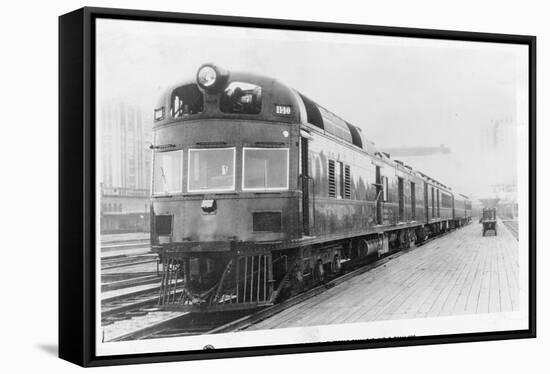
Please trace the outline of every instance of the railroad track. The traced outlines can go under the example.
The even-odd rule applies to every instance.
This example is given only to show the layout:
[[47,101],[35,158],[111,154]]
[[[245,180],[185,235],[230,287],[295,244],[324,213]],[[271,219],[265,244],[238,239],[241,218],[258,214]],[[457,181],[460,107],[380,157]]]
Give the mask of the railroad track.
[[502,222],[504,225],[516,239],[517,240],[519,240],[519,232],[518,221],[516,220],[502,220]]
[[121,329],[129,325],[135,330],[116,335],[107,341],[124,341],[170,337],[177,337],[202,334],[211,334],[241,331],[290,307],[300,303],[352,278],[384,264],[419,247],[439,238],[444,234],[426,240],[414,247],[394,252],[384,257],[351,270],[335,278],[328,280],[324,283],[272,306],[253,311],[225,312],[210,313],[170,312],[164,311],[160,308],[150,310],[150,306],[134,311],[128,309],[129,314],[134,321],[133,323],[127,322]]
[[143,295],[129,303],[111,306],[102,312],[103,341],[123,341],[194,335],[206,333],[216,327],[241,317],[246,313],[242,311],[229,313],[225,312],[211,313],[206,314],[177,311],[167,311],[158,306],[158,292],[154,295]]
[[[101,292],[105,292],[143,285],[156,283],[160,283],[161,278],[160,275],[156,273],[146,273],[142,275],[139,274],[135,276],[123,276],[127,274],[123,274],[105,275],[102,278]],[[110,281],[106,281],[105,277],[110,279]]]
[[157,311],[159,310],[158,305],[159,296],[158,285],[147,289],[139,291],[125,293],[109,299],[102,300],[101,311],[101,323],[103,327],[108,326],[117,322],[128,320],[138,316],[144,316],[151,312]]
[[108,326],[114,323],[131,319],[157,310],[159,287],[161,278],[158,273],[158,256],[150,251],[150,244],[147,238],[121,240],[115,239],[101,241],[101,248],[102,255],[101,262],[101,277],[102,281],[101,290],[104,297],[101,302],[101,326]]
[[147,242],[150,240],[148,235],[147,237],[129,239],[129,238],[122,238],[102,239],[100,244],[105,245],[109,245],[123,243],[142,243]]
[[[135,331],[120,335],[109,341],[126,341],[188,336],[193,335],[206,334],[218,327],[239,319],[246,315],[250,311],[237,311],[227,312],[229,311],[211,313],[181,312],[152,311],[150,315],[144,317],[143,320],[148,319],[162,318],[156,324],[151,324]],[[161,313],[165,313],[164,318]]]
[[146,253],[148,254],[128,255],[123,255],[117,256],[105,257],[101,259],[101,269],[105,270],[125,267],[158,262],[158,256],[153,253]]
[[[146,276],[144,283],[137,285],[133,283],[133,287],[125,287],[112,290],[111,294],[102,299],[101,304],[101,320],[102,326],[107,326],[114,323],[131,319],[137,316],[142,316],[154,311],[159,310],[158,305],[159,297],[160,277],[155,276],[156,280]],[[136,280],[130,279],[127,282]]]

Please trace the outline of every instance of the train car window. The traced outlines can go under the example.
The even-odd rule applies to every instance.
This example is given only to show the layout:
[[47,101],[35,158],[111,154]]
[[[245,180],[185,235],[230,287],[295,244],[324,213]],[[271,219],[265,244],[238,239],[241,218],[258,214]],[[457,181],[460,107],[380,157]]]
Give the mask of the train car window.
[[442,193],[441,196],[441,204],[443,208],[452,208],[452,197],[449,195],[445,193]]
[[188,186],[188,192],[194,192],[217,191],[230,191],[235,189],[235,148],[210,148],[208,149],[189,149]]
[[389,200],[389,192],[388,181],[388,177],[386,176],[382,176],[381,179],[382,183],[383,195],[383,201],[385,201],[385,202]]
[[440,190],[437,190],[436,197],[437,195],[437,217],[440,217]]
[[153,169],[153,195],[175,193],[182,192],[182,175],[183,151],[160,152],[154,152]]
[[404,219],[404,215],[405,211],[404,206],[404,180],[401,176],[397,178],[398,186],[398,205],[399,221],[403,221]]
[[223,92],[220,101],[220,108],[221,112],[230,113],[259,114],[261,110],[262,98],[262,88],[254,84],[242,82],[231,82]]
[[431,193],[432,217],[433,219],[436,215],[435,212],[435,194],[434,189],[435,188],[431,187]]
[[411,202],[411,216],[412,220],[415,220],[416,218],[416,185],[414,182],[410,182]]
[[203,94],[198,88],[196,84],[188,84],[174,89],[171,96],[171,104],[170,113],[173,118],[180,118],[195,114],[201,113],[203,110]]
[[243,148],[243,190],[277,190],[288,189],[288,183],[289,175],[288,171],[289,157],[289,150],[286,148],[282,149],[256,148]]

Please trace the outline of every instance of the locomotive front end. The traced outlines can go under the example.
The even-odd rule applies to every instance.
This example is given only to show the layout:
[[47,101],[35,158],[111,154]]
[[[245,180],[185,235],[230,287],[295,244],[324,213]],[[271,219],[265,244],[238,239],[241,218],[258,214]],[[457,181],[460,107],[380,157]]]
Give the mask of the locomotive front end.
[[195,82],[176,86],[165,94],[155,112],[153,163],[151,238],[152,247],[159,255],[164,270],[159,302],[166,307],[207,310],[240,309],[272,304],[276,293],[276,285],[273,279],[273,262],[271,251],[301,237],[301,194],[298,189],[299,147],[299,128],[297,124],[296,103],[293,94],[275,81],[247,74],[229,73],[210,65],[199,68]]

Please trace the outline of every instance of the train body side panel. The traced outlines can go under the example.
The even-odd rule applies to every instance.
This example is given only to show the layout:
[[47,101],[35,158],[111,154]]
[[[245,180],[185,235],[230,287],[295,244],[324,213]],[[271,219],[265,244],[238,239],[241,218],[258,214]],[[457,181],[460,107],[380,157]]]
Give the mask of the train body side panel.
[[422,179],[412,175],[411,179],[411,183],[414,183],[415,195],[415,204],[416,202],[415,213],[413,219],[418,222],[425,222],[425,215],[426,213],[424,203],[424,183]]
[[449,192],[442,190],[440,192],[441,199],[440,197],[440,218],[447,220],[449,220],[453,219],[452,197],[452,196]]
[[395,168],[389,165],[384,165],[381,169],[381,175],[388,179],[387,185],[388,189],[387,195],[387,199],[383,200],[382,205],[382,225],[396,225],[399,220],[399,212],[398,189],[398,182],[397,177],[395,174]]
[[[338,143],[331,139],[319,134],[314,134],[309,143],[309,166],[312,185],[310,196],[310,205],[313,211],[312,235],[325,236],[336,234],[350,234],[362,232],[372,228],[376,223],[376,199],[377,193],[375,185],[375,166],[371,162],[371,157],[351,148]],[[350,196],[329,196],[329,160],[349,168],[350,180]]]
[[465,203],[465,199],[459,195],[455,195],[455,219],[465,218],[466,216]]
[[[321,236],[361,233],[374,229],[377,224],[377,198],[381,200],[381,226],[393,226],[399,223],[423,222],[425,217],[423,183],[421,179],[402,169],[357,150],[352,147],[341,144],[326,136],[315,133],[309,141],[309,169],[312,180],[310,204],[312,211],[312,235]],[[340,165],[335,167],[337,173],[341,168],[349,167],[350,175],[350,196],[342,196],[329,192],[329,162]],[[378,196],[376,184],[376,167],[380,167],[381,178],[386,178],[387,192]],[[414,183],[416,210],[413,218],[412,203],[412,186],[410,182]],[[400,179],[402,179],[402,202],[400,207]]]

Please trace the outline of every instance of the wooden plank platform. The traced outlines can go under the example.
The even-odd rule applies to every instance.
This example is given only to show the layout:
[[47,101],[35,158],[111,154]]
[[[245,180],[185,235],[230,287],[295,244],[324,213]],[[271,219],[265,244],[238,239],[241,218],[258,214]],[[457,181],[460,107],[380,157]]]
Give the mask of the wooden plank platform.
[[401,256],[381,266],[330,289],[323,293],[248,328],[254,330],[387,320],[515,311],[519,306],[518,265],[518,242],[508,230],[499,221],[498,236],[481,236],[481,225],[474,222],[464,228],[457,230]]

